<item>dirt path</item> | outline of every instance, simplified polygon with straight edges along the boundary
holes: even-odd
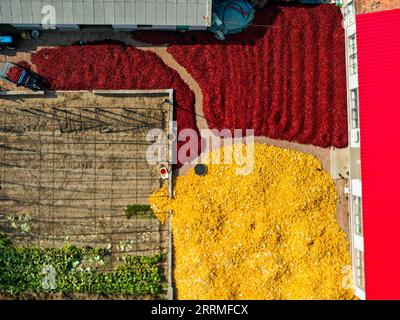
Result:
[[[186,83],[195,94],[195,105],[196,121],[198,129],[207,129],[208,127],[206,119],[203,112],[203,95],[200,87],[196,80],[191,76],[187,70],[178,63],[175,59],[167,50],[168,47],[164,46],[158,46],[154,47],[144,43],[139,42],[131,38],[130,38],[123,41],[128,45],[134,46],[143,50],[151,51],[157,54],[163,61],[166,65],[178,72],[180,76]]]
[[[156,48],[143,48],[144,50],[148,50],[153,52],[157,54],[163,61],[167,65],[171,68],[177,71],[181,77],[187,84],[194,93],[195,95],[195,103],[196,121],[198,129],[204,129],[208,128],[207,122],[203,112],[203,97],[201,89],[197,82],[193,78],[187,71],[187,70],[180,65],[168,51],[166,47],[158,47]]]

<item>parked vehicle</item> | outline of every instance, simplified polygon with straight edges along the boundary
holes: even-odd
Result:
[[[16,49],[18,40],[17,37],[17,36],[10,34],[0,34],[0,49],[6,48],[7,49],[13,50]]]
[[[3,62],[3,66],[0,70],[0,78],[1,78],[11,83],[33,90],[33,91],[42,90],[42,83],[41,79],[38,75],[27,69],[19,65],[6,61],[8,62]]]

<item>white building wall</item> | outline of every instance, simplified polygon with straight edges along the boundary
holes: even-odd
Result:
[[[343,25],[345,32],[346,60],[346,68],[348,113],[349,151],[349,168],[357,168],[359,173],[360,161],[359,153],[351,152],[351,148],[360,148],[359,114],[358,91],[358,66],[356,42],[356,30],[355,5],[353,0],[345,0],[342,10],[343,17]],[[365,299],[364,260],[363,256],[364,248],[364,241],[363,234],[356,231],[356,223],[362,222],[362,181],[359,176],[352,175],[352,170],[350,169],[349,207],[350,233],[353,280],[353,286],[355,295],[361,299]],[[354,203],[356,197],[359,197],[360,203],[357,208]],[[351,40],[355,37],[355,48]],[[354,91],[356,94],[356,101],[354,98]]]
[[[211,18],[212,0],[94,0],[0,0],[0,24],[24,25],[37,24],[41,24],[44,15],[42,11],[43,7],[47,5],[54,7],[56,15],[56,25],[115,25],[119,26],[124,25],[130,26],[135,25],[154,25],[167,27],[172,26],[187,26],[205,29],[211,25]]]

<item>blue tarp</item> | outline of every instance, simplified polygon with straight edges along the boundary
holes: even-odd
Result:
[[[226,34],[231,34],[240,32],[251,24],[254,19],[255,14],[255,10],[250,3],[246,0],[215,0],[213,2],[212,25],[209,30],[214,33],[219,40],[224,40]]]
[[[1,35],[0,38],[0,44],[12,44],[13,41],[12,36],[7,36]]]

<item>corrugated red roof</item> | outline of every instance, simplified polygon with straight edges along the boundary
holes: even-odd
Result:
[[[361,158],[364,231],[365,283],[366,299],[400,299],[400,204],[396,201],[400,201],[400,10],[392,10],[367,14],[357,15],[356,19],[358,54],[358,64],[360,116]]]

